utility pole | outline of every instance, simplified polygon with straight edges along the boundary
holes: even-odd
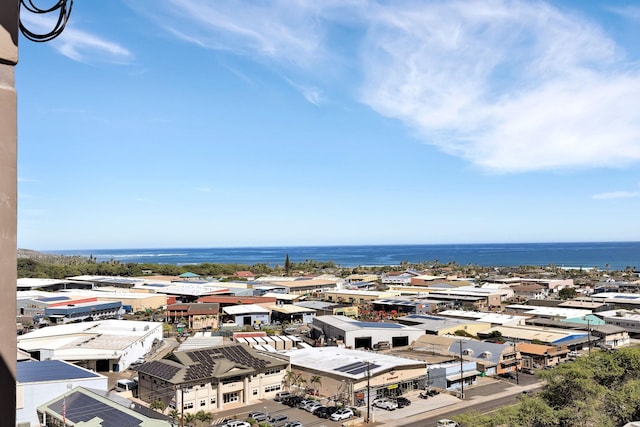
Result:
[[[588,341],[588,354],[590,357],[591,353],[591,345],[590,334],[591,330],[590,325],[590,320],[588,316],[589,315],[585,316],[585,320],[587,321],[587,331],[588,337],[587,335]]]
[[[463,341],[459,339],[460,357],[460,366],[461,386],[461,399],[464,399],[464,367],[463,362],[462,345]]]
[[[517,355],[517,343],[514,339],[513,343],[514,353],[514,358],[516,362],[515,367],[516,380],[516,384],[519,385],[519,365]]]
[[[0,323],[0,386],[4,391],[0,406],[5,425],[16,426],[16,359],[17,339],[13,330],[15,322],[14,314],[16,309],[17,253],[17,97],[15,87],[15,67],[18,62],[18,41],[20,0],[2,0],[0,4],[0,298],[4,303]]]
[[[370,400],[371,402],[370,395],[370,361],[367,361],[367,409],[366,424],[368,424],[370,420]]]

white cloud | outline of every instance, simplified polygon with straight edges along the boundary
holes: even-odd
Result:
[[[638,21],[640,21],[640,7],[636,6],[628,5],[629,6],[613,7],[607,7],[606,9],[610,11],[627,19]]]
[[[133,56],[131,52],[125,48],[113,42],[105,40],[93,34],[77,29],[70,21],[65,28],[61,35],[48,43],[62,54],[75,61],[85,63],[107,62],[112,63],[125,64],[131,61]],[[49,17],[27,13],[21,13],[21,21],[32,31],[38,33],[45,33],[51,30],[55,25],[55,20]]]
[[[322,90],[314,86],[309,86],[303,85],[296,83],[289,79],[287,79],[290,85],[300,92],[305,99],[310,103],[315,105],[319,105],[323,100],[322,94]]]
[[[495,172],[517,172],[552,169],[626,166],[640,161],[640,69],[598,24],[582,15],[538,1],[500,0],[477,2],[462,1],[398,2],[351,1],[235,2],[192,0],[172,0],[144,10],[176,36],[206,48],[230,51],[284,68],[296,81],[315,82],[302,85],[289,81],[311,104],[322,102],[323,86],[338,79],[326,78],[327,71],[340,67],[358,87],[359,100],[383,116],[398,119],[414,130],[426,142],[451,155],[458,156],[483,169]],[[632,17],[634,10],[625,10]]]
[[[640,197],[640,191],[614,191],[612,192],[608,192],[596,194],[591,197],[594,199],[601,199],[606,200],[610,199],[629,198],[633,198]]]

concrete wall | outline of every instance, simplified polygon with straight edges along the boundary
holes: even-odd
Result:
[[[15,66],[18,61],[18,40],[19,0],[3,0],[0,4],[0,298],[3,302],[3,316],[0,321],[0,387],[4,390],[0,406],[5,425],[15,425],[16,396],[15,392],[16,364],[16,334],[13,329],[15,323],[17,270],[16,266],[17,236],[17,99],[14,76]]]

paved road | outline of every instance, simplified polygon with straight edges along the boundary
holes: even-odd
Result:
[[[440,395],[423,401],[419,399],[413,399],[412,410],[408,412],[406,408],[389,413],[376,413],[375,421],[380,425],[399,427],[425,427],[436,426],[438,419],[448,418],[471,411],[476,411],[480,413],[490,413],[500,407],[516,403],[524,390],[534,391],[542,387],[541,383],[536,380],[534,376],[530,376],[518,384],[514,381],[483,379],[483,384],[475,386],[465,390],[465,399],[461,400],[449,395]]]

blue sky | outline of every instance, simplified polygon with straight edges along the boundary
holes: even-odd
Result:
[[[19,160],[18,246],[38,250],[118,248],[593,241],[640,241],[640,44],[640,6],[637,2],[531,1],[382,1],[348,0],[247,1],[159,0],[153,2],[115,1],[75,2],[65,33],[50,43],[36,44],[21,38],[16,80],[18,95]],[[52,22],[23,13],[22,20],[31,30],[45,29]]]

